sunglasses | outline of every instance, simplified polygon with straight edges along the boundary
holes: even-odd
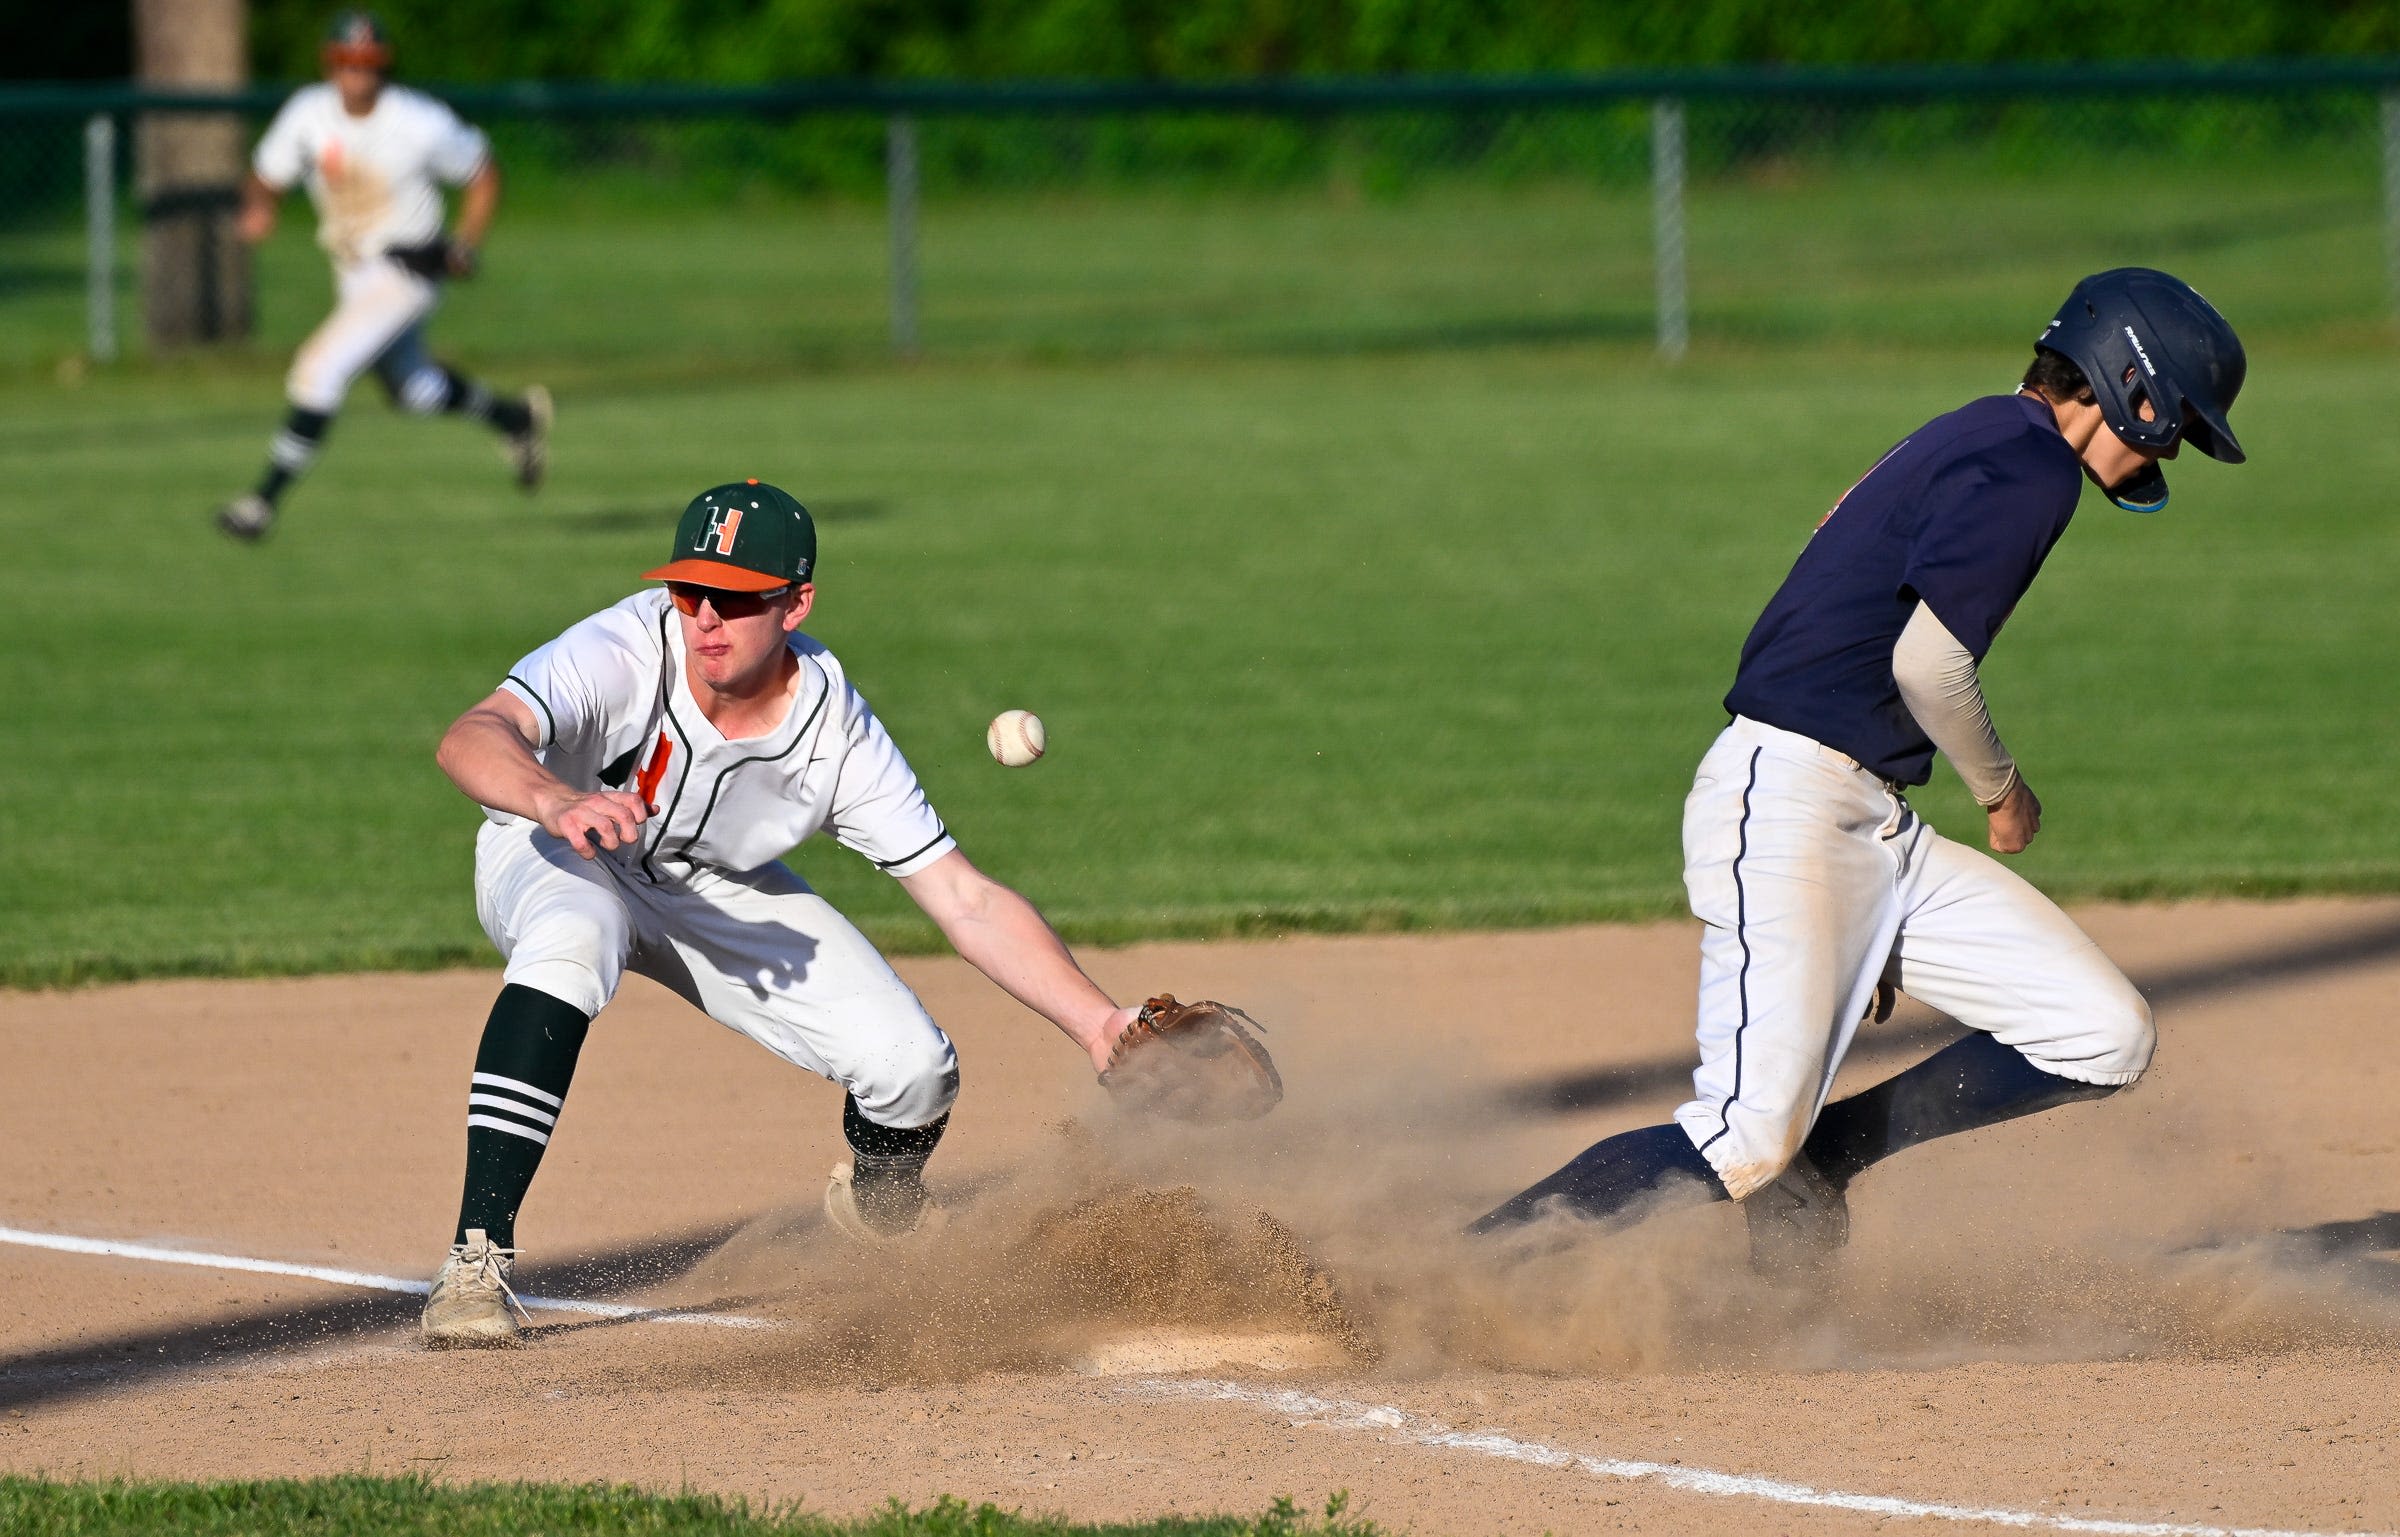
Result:
[[[711,607],[720,619],[731,620],[752,617],[765,612],[771,604],[789,596],[795,588],[790,584],[765,592],[740,592],[682,583],[667,583],[667,590],[676,610],[687,616],[696,616],[704,602]]]

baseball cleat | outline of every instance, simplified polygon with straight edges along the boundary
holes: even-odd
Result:
[[[524,399],[532,421],[525,432],[507,437],[505,452],[520,487],[528,491],[536,490],[543,483],[547,466],[547,440],[554,417],[554,404],[549,390],[537,384],[527,387]]]
[[[940,1229],[946,1219],[939,1206],[933,1203],[920,1184],[886,1193],[874,1193],[862,1204],[855,1184],[854,1163],[845,1161],[834,1166],[823,1201],[827,1223],[850,1240],[875,1248],[926,1236]]]
[[[214,514],[215,524],[229,536],[245,542],[257,542],[269,532],[276,518],[275,507],[264,498],[254,493],[242,496],[220,507]]]
[[[464,1243],[454,1245],[433,1282],[420,1321],[420,1339],[430,1348],[506,1347],[520,1342],[522,1310],[509,1284],[516,1251],[491,1245],[484,1230],[472,1229]]]
[[[1740,1203],[1747,1221],[1753,1271],[1774,1278],[1809,1278],[1822,1275],[1849,1240],[1849,1216],[1845,1192],[1825,1176],[1805,1154],[1796,1154],[1783,1173]]]

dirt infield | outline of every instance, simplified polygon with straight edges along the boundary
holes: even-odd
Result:
[[[951,1221],[919,1250],[862,1257],[820,1227],[816,1197],[839,1150],[838,1097],[640,981],[599,1023],[523,1227],[522,1290],[765,1319],[749,1329],[546,1312],[527,1350],[434,1356],[409,1344],[415,1299],[363,1285],[26,1247],[26,1235],[65,1235],[407,1278],[428,1275],[446,1242],[463,1150],[460,1097],[493,973],[162,985],[0,997],[10,1087],[0,1242],[0,1469],[200,1477],[424,1470],[452,1479],[621,1479],[794,1499],[837,1513],[944,1493],[1091,1518],[1261,1507],[1350,1488],[1365,1516],[1422,1532],[1858,1530],[1900,1519],[2044,1529],[2400,1529],[2400,1070],[2400,900],[2092,909],[2080,916],[2155,1001],[2164,1044],[2154,1074],[2129,1095],[1910,1152],[1859,1184],[1854,1245],[1825,1292],[1792,1296],[1751,1278],[1731,1210],[1688,1212],[1610,1240],[1557,1231],[1502,1254],[1458,1238],[1459,1223],[1600,1135],[1662,1115],[1686,1082],[1695,943],[1685,924],[1494,935],[1138,947],[1090,957],[1106,986],[1236,998],[1269,1023],[1292,1096],[1270,1119],[1233,1132],[1166,1132],[1119,1123],[1055,1035],[954,961],[902,967],[961,1045],[966,1089],[933,1179]],[[1908,1007],[1863,1038],[1843,1087],[1880,1077],[1948,1036]]]

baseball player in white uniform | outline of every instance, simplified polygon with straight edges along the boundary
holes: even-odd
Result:
[[[907,762],[833,654],[799,629],[813,603],[817,537],[807,510],[777,487],[749,480],[705,491],[682,514],[670,562],[645,574],[660,583],[583,620],[528,656],[444,735],[438,761],[457,787],[485,808],[474,877],[479,917],[507,968],[476,1057],[468,1103],[468,1164],[457,1234],[421,1317],[428,1344],[508,1344],[519,1332],[509,1306],[517,1211],[559,1118],[587,1028],[631,969],[658,982],[789,1063],[844,1085],[843,1129],[852,1157],[835,1168],[824,1202],[829,1223],[856,1240],[887,1241],[917,1229],[929,1209],[922,1174],[960,1086],[953,1044],[867,939],[779,859],[820,830],[895,877],[962,955],[1014,997],[1058,1026],[1100,1071],[1139,1008],[1121,1008],[1087,977],[1032,904],[974,868],[928,802]]]
[[[2186,443],[2221,461],[2243,460],[2226,417],[2247,371],[2242,346],[2222,316],[2186,284],[2153,269],[2127,268],[2086,278],[2047,328],[2016,392],[1979,399],[1927,423],[1890,450],[1826,515],[1746,641],[1726,708],[1733,718],[1702,761],[1684,812],[1685,881],[1703,930],[1694,1097],[1668,1123],[1611,1136],[1479,1220],[1479,1232],[1520,1225],[1553,1205],[1616,1223],[1670,1200],[1708,1198],[1741,1201],[1760,1269],[1811,1275],[1848,1239],[1847,1187],[1863,1170],[1909,1145],[2116,1091],[2146,1070],[2155,1043],[2150,1009],[2130,982],[2056,904],[1986,854],[1935,834],[1907,803],[1939,750],[1986,809],[1990,848],[2014,855],[2040,831],[2042,807],[1989,720],[1977,667],[2068,524],[2086,478],[2127,510],[2153,512],[2167,501],[2161,462]],[[1969,1026],[1964,1038],[1889,1081],[1829,1106],[1826,1099],[1863,1013],[1887,1011],[1895,987]]]
[[[256,541],[271,529],[284,493],[313,463],[353,381],[370,367],[399,407],[417,415],[458,414],[487,424],[503,436],[505,453],[521,486],[535,488],[544,474],[552,404],[538,385],[520,399],[497,395],[430,356],[423,331],[444,279],[470,277],[497,204],[500,183],[485,136],[436,99],[387,80],[392,50],[380,23],[362,11],[337,16],[321,53],[327,78],[292,95],[257,145],[239,219],[239,233],[254,244],[273,232],[281,195],[304,181],[319,216],[319,242],[333,263],[337,305],[298,350],[286,379],[288,412],[257,488],[218,509],[217,526],[239,540]],[[443,186],[463,188],[456,228],[445,238]]]

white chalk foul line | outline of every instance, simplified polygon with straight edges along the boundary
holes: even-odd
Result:
[[[343,1269],[0,1227],[0,1243],[63,1252],[313,1280],[335,1285],[418,1295],[429,1293],[431,1282]],[[519,1301],[528,1310],[546,1310],[649,1323],[684,1324],[747,1329],[777,1328],[773,1320],[738,1315],[656,1310],[621,1304],[574,1299],[520,1296]]]
[[[1254,1406],[1295,1422],[1342,1430],[1376,1432],[1393,1441],[1573,1471],[1600,1478],[1656,1482],[1689,1493],[1849,1511],[1875,1516],[1912,1518],[2119,1537],[2373,1537],[2369,1534],[2330,1534],[2164,1522],[2115,1520],[1995,1507],[1977,1507],[1826,1490],[1772,1478],[1724,1473],[1682,1465],[1589,1456],[1489,1431],[1463,1433],[1433,1419],[1397,1408],[1204,1379],[1149,1379],[1124,1385],[1118,1391],[1151,1398],[1232,1402]]]

